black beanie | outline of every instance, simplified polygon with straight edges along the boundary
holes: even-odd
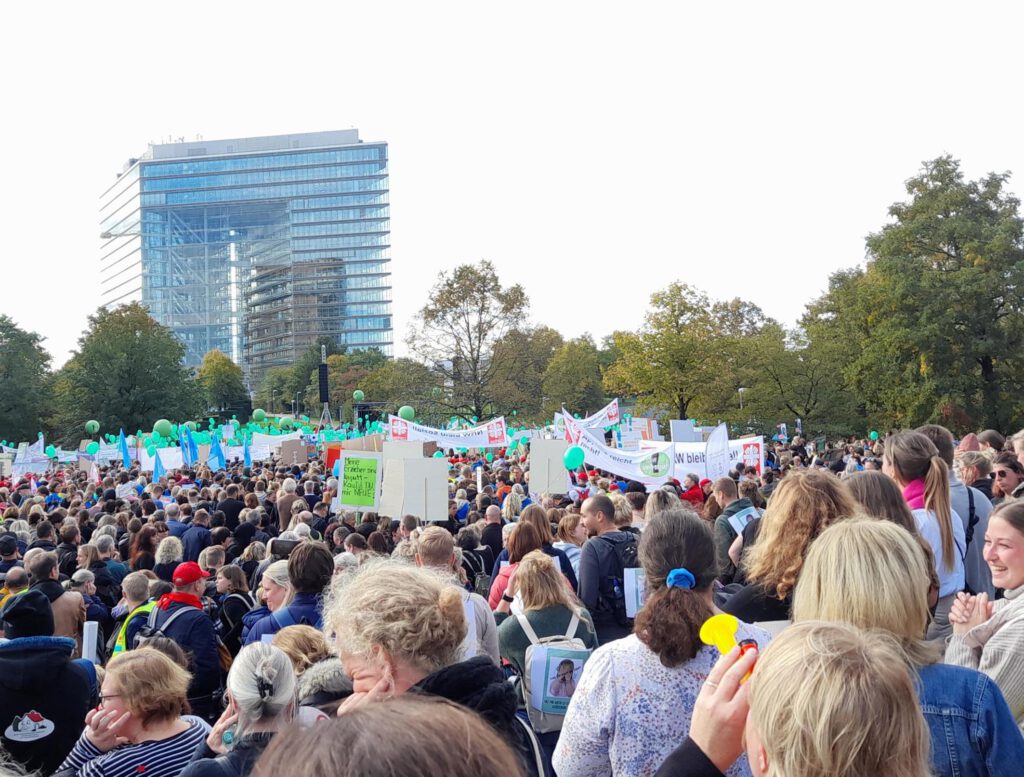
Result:
[[[5,635],[8,639],[39,636],[53,636],[55,627],[51,603],[41,591],[30,589],[24,593],[12,595],[0,611],[0,620],[3,624]]]

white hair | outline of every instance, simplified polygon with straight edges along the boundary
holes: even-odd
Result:
[[[239,714],[239,732],[245,732],[252,724],[283,716],[286,722],[291,719],[295,703],[296,677],[291,661],[285,652],[278,647],[260,642],[255,642],[244,647],[235,658],[229,672],[226,685]]]

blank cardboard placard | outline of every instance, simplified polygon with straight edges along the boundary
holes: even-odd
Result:
[[[379,513],[394,518],[399,518],[404,515],[413,515],[425,521],[443,521],[448,519],[448,462],[442,459],[393,459],[385,465]]]
[[[198,463],[204,463],[208,461],[211,445],[202,444],[198,446]]]
[[[533,439],[531,443],[530,456],[529,489],[531,494],[564,494],[568,492],[569,486],[568,474],[564,462],[564,456],[569,444],[563,439]]]
[[[346,450],[364,450],[368,451],[381,452],[384,439],[383,434],[373,434],[341,442],[341,447]]]

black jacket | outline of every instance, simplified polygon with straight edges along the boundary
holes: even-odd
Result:
[[[60,574],[67,577],[71,577],[77,568],[77,561],[78,545],[67,543],[61,543],[56,549],[58,557],[58,569]]]
[[[107,565],[103,561],[99,561],[89,566],[89,571],[93,573],[95,580],[96,592],[101,601],[109,608],[114,608],[120,599],[120,587],[116,582]]]
[[[514,687],[506,679],[503,671],[487,656],[483,655],[444,668],[428,676],[414,686],[412,691],[444,698],[468,708],[479,714],[495,730],[505,738],[522,759],[528,774],[534,774],[535,767],[531,746],[522,725],[516,720],[517,696]]]
[[[500,523],[497,524],[486,524],[481,533],[481,544],[490,548],[494,559],[497,559],[503,549],[502,536],[502,527]]]
[[[992,479],[988,477],[983,477],[968,485],[979,491],[987,497],[991,501],[993,497],[992,492]]]
[[[44,774],[51,774],[69,753],[83,730],[85,716],[94,702],[93,682],[84,667],[70,658],[76,646],[74,640],[62,637],[24,637],[0,644],[0,746],[29,770],[39,770]]]
[[[179,777],[228,777],[232,774],[236,777],[246,777],[250,774],[259,758],[274,736],[274,732],[260,732],[242,736],[227,754],[219,755],[213,752],[204,742],[198,747],[191,763],[180,773]]]
[[[245,506],[243,501],[236,499],[227,499],[216,504],[216,509],[224,512],[225,516],[225,526],[233,532],[239,525],[239,515]]]
[[[679,747],[671,753],[656,773],[654,777],[723,777],[722,773],[710,760],[707,756],[688,736]]]

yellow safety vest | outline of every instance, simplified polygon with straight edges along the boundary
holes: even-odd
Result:
[[[128,649],[126,645],[126,635],[129,622],[138,614],[151,612],[158,602],[150,601],[134,609],[123,622],[121,627],[113,649],[113,654],[116,655]]]

